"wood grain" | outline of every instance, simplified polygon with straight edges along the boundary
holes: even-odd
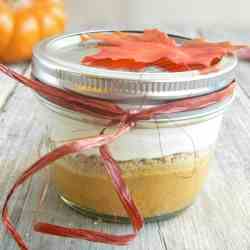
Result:
[[[248,71],[249,64],[241,62],[238,70],[239,86],[234,104],[226,114],[219,138],[214,161],[204,190],[193,205],[182,214],[174,219],[158,223],[147,224],[135,242],[128,246],[120,248],[91,243],[84,241],[45,236],[32,232],[31,225],[32,220],[31,215],[43,220],[59,222],[70,226],[86,227],[119,233],[124,233],[130,230],[129,226],[102,223],[85,218],[81,216],[64,205],[55,194],[52,187],[50,188],[43,208],[36,210],[37,198],[43,182],[43,173],[36,176],[23,187],[14,198],[11,205],[11,217],[20,232],[29,243],[31,249],[76,250],[80,249],[101,250],[116,250],[120,249],[133,250],[224,250],[250,250],[250,137],[250,103],[249,98],[250,90],[248,82],[250,78]],[[39,120],[39,106],[30,90],[22,86],[18,85],[0,114],[0,208],[1,208],[7,192],[18,175],[39,156],[42,143],[45,137],[46,128]],[[16,245],[6,233],[1,223],[0,226],[0,250],[13,250],[17,249]],[[194,37],[194,30],[189,32]],[[25,74],[30,74],[28,69]],[[199,30],[200,34],[205,34]]]
[[[0,110],[3,109],[9,98],[11,96],[15,89],[16,85],[17,84],[6,76],[2,74],[1,73],[0,80]],[[24,64],[16,65],[12,65],[12,68],[18,70],[19,72],[23,72],[27,66],[27,64],[23,63]]]

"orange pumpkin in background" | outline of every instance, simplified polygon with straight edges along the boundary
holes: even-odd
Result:
[[[65,27],[65,16],[63,0],[11,0],[0,0],[0,62],[9,63],[14,63],[30,59],[32,56],[32,49],[35,44],[46,37],[63,32]]]

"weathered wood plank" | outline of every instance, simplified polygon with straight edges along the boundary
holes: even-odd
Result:
[[[35,110],[35,106],[33,103],[31,92],[22,86],[17,86],[17,87],[10,100],[5,106],[5,111],[0,114],[0,129],[1,133],[0,138],[0,166],[1,170],[0,187],[0,207],[1,207],[8,190],[10,189],[11,185],[20,173],[25,167],[24,163],[31,159],[31,147],[36,138],[36,135],[40,136],[39,125],[37,129],[32,131],[30,125],[34,124],[35,118],[34,114]],[[25,199],[26,199],[30,186],[29,184],[24,188],[24,192],[20,192],[20,196],[16,197],[13,201],[15,208],[13,214],[14,216],[13,220],[18,223]],[[0,228],[0,233],[5,239],[5,233],[1,223]],[[5,240],[3,239],[0,244],[6,247]],[[31,112],[32,108],[34,112]]]
[[[10,79],[6,76],[2,74],[0,76],[0,111],[1,111],[11,95],[14,91],[16,86],[16,82]],[[12,65],[12,68],[20,72],[23,72],[28,65],[27,63],[23,63],[23,64]]]

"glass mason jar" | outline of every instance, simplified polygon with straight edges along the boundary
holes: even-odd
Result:
[[[121,168],[122,175],[137,206],[147,221],[168,218],[177,214],[192,204],[196,197],[201,191],[208,172],[208,168],[213,154],[224,111],[233,100],[233,95],[220,102],[201,109],[160,116],[154,119],[137,122],[135,127],[109,145],[110,152]],[[143,75],[135,72],[115,72],[110,70],[94,69],[87,69],[83,66],[78,67],[76,62],[80,61],[79,53],[83,56],[83,52],[94,48],[80,47],[79,34],[73,34],[47,40],[39,45],[34,52],[33,67],[32,72],[33,76],[46,83],[69,89],[94,98],[107,99],[126,110],[139,110],[158,105],[166,101],[201,95],[214,92],[227,86],[234,78],[233,72],[236,62],[234,57],[225,58],[221,63],[221,68],[219,72],[200,75],[196,72],[178,73],[165,73],[149,72]],[[103,165],[98,149],[91,149],[85,152],[73,154],[56,161],[51,169],[51,176],[59,197],[68,205],[91,217],[100,217],[105,221],[127,222],[128,217],[113,187],[110,177],[105,173]],[[115,130],[117,126],[107,127],[107,121],[60,107],[52,103],[41,96],[37,96],[41,107],[40,117],[48,123],[48,139],[47,147],[50,151],[66,142],[97,136],[105,127],[105,133],[110,133]],[[158,87],[154,92],[151,87],[142,87],[138,90],[128,88],[134,74],[136,84],[145,86],[154,83],[165,87]],[[159,79],[160,73],[164,77],[168,77],[166,81]],[[92,70],[90,78],[88,70]],[[150,78],[144,80],[145,75]],[[128,84],[126,88],[121,84]],[[54,68],[56,73],[52,74]],[[181,42],[181,38],[176,39]],[[107,91],[110,86],[111,91]]]

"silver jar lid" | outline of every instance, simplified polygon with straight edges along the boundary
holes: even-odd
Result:
[[[220,62],[218,71],[205,74],[201,74],[196,70],[172,73],[173,72],[161,72],[151,68],[148,69],[143,72],[136,72],[98,68],[82,65],[80,61],[82,57],[95,53],[98,49],[96,47],[97,41],[93,41],[81,42],[81,35],[89,33],[91,31],[83,32],[54,37],[45,40],[41,42],[34,48],[32,64],[32,76],[46,84],[50,84],[60,88],[64,88],[86,95],[104,99],[117,100],[139,99],[145,97],[149,100],[166,100],[177,99],[201,95],[213,92],[223,88],[236,78],[234,70],[237,64],[237,60],[235,56],[224,56]],[[179,43],[189,39],[180,36],[170,35]],[[100,30],[92,32],[105,32],[109,33],[113,31]],[[138,33],[142,31],[125,31],[128,32]]]

